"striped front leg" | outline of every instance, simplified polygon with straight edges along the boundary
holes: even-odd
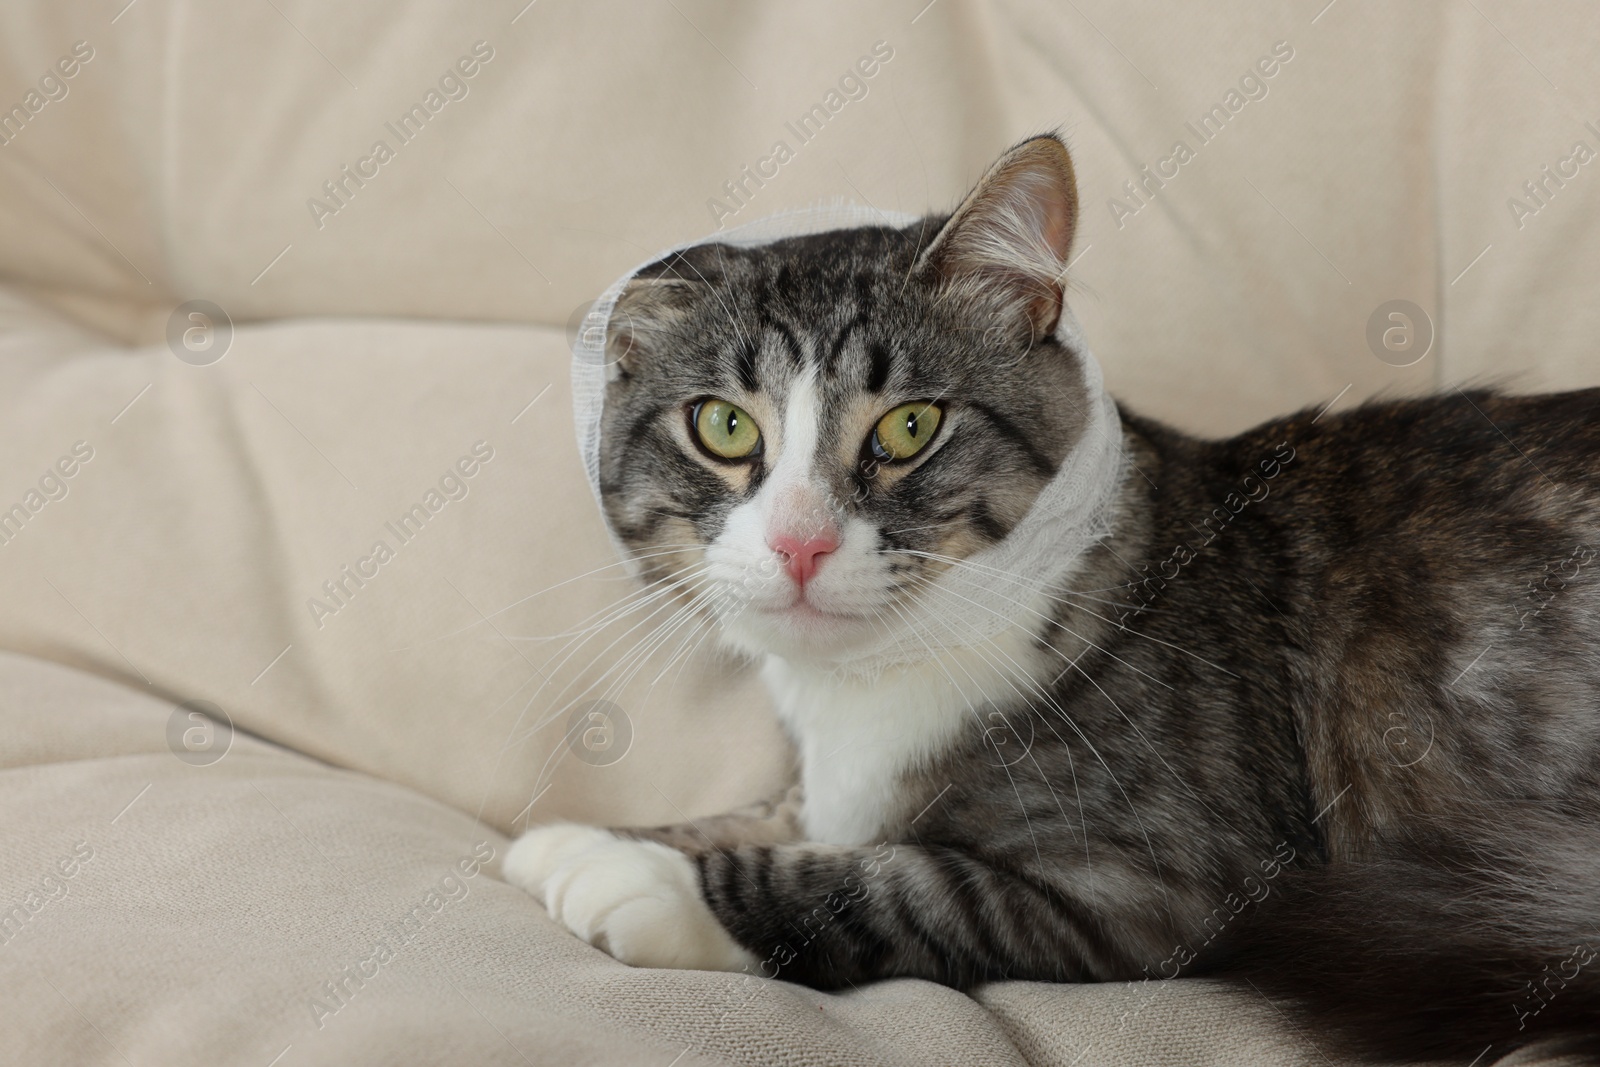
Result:
[[[741,970],[827,989],[894,976],[919,977],[959,987],[999,977],[1067,981],[1111,977],[1131,970],[1086,908],[1057,889],[992,867],[960,851],[899,843],[855,848],[814,844],[702,844],[679,849],[632,833],[577,827],[545,827],[522,838],[505,859],[507,878],[543,898],[551,915],[579,936],[625,962],[640,966]]]
[[[1128,970],[1085,907],[1060,892],[948,848],[885,843],[865,848],[802,844],[699,851],[694,858],[706,904],[735,941],[756,959],[756,973],[826,989],[897,976],[918,977],[958,987],[1001,977],[1080,982]]]

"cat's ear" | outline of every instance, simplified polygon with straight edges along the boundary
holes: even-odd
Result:
[[[669,348],[675,328],[687,317],[719,274],[708,277],[704,267],[684,252],[676,252],[636,272],[619,295],[607,324],[606,361],[613,374],[630,372],[651,353]]]
[[[933,283],[978,297],[1010,323],[1028,327],[1035,339],[1053,334],[1063,308],[1066,267],[1078,216],[1076,183],[1069,153],[1060,138],[1052,134],[1034,137],[1012,148],[991,167],[921,255],[917,266]]]

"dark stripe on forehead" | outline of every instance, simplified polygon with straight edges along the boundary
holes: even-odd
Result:
[[[774,317],[771,287],[767,278],[763,276],[756,280],[753,303],[758,335],[763,337],[768,332],[776,332],[790,349],[791,358],[798,362],[799,358],[796,353],[797,345],[790,330]],[[780,275],[780,289],[782,280]]]
[[[891,368],[891,359],[887,348],[880,343],[873,343],[869,349],[869,362],[866,388],[873,393],[881,392],[887,383]]]
[[[824,374],[830,377],[835,376],[837,364],[844,346],[853,330],[860,321],[859,317],[846,323],[840,330],[828,352],[823,366]]]
[[[853,315],[841,328],[829,350],[823,363],[822,370],[826,376],[833,377],[837,375],[838,364],[845,346],[855,328],[871,317],[873,302],[871,291],[871,279],[867,274],[858,272],[851,279],[851,301],[853,305]]]
[[[758,350],[755,342],[747,340],[740,345],[735,360],[735,367],[739,383],[747,392],[755,393],[760,386],[757,371]]]
[[[784,342],[794,365],[796,369],[802,369],[805,364],[803,350],[794,332],[783,322],[773,319],[770,324],[772,329],[777,332]]]
[[[867,273],[859,272],[854,275],[853,282],[853,291],[856,318],[869,318],[873,312],[872,279]]]

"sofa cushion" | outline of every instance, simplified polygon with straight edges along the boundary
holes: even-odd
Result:
[[[0,361],[0,454],[7,457],[0,502],[0,645],[88,668],[181,700],[207,700],[246,730],[329,762],[416,787],[500,827],[557,817],[613,822],[661,821],[726,809],[783,786],[790,756],[751,674],[680,635],[652,651],[650,606],[589,632],[582,629],[634,591],[615,563],[575,451],[562,332],[541,327],[313,321],[236,328],[225,357],[197,367],[163,346],[130,351],[98,344],[15,298],[0,308],[15,329],[46,340],[30,359]],[[608,748],[587,718],[602,698],[613,736]]]
[[[700,0],[478,6],[468,17],[449,7],[284,2],[241,6],[143,0],[114,15],[79,5],[13,4],[1,15],[0,104],[36,98],[41,107],[0,144],[0,275],[125,340],[156,341],[181,302],[207,298],[239,322],[319,314],[536,321],[557,327],[642,256],[731,222],[841,194],[882,208],[918,212],[950,206],[1005,145],[1040,128],[1063,128],[1075,148],[1084,207],[1073,299],[1116,393],[1153,414],[1211,431],[1233,430],[1299,405],[1438,386],[1476,376],[1515,374],[1522,389],[1593,384],[1600,309],[1586,287],[1600,263],[1600,186],[1574,145],[1600,153],[1600,113],[1574,93],[1600,58],[1600,13],[1582,2],[1474,5],[1337,3],[1316,11],[1256,0],[1148,6],[945,0],[864,9],[844,2],[728,9]],[[1402,298],[1428,314],[1437,344],[1414,366],[1395,367],[1370,351],[1368,322],[1383,304]],[[78,65],[51,98],[37,89],[64,58]],[[417,105],[428,116],[417,133],[401,121]],[[378,140],[394,158],[373,163]]]
[[[205,749],[168,744],[170,720],[190,713],[169,699],[25,657],[0,653],[0,736],[31,747],[37,761],[0,772],[0,969],[12,1023],[0,1029],[0,1060],[10,1063],[314,1064],[751,1064],[1059,1065],[1092,1063],[1279,1064],[1308,1051],[1261,1006],[1199,980],[1170,983],[1154,996],[1125,987],[996,984],[972,998],[920,980],[892,981],[837,995],[734,974],[631,969],[572,937],[497,873],[508,840],[498,830],[403,786],[335,768],[239,732],[215,759],[179,758]]]
[[[1063,127],[1075,148],[1085,207],[1072,300],[1107,370],[1108,385],[1133,408],[1214,433],[1304,405],[1512,374],[1523,389],[1596,384],[1600,195],[1574,144],[1600,145],[1573,93],[1596,64],[1595,14],[1586,4],[1057,4],[725,8],[697,1],[485,7],[139,2],[113,11],[76,5],[10,4],[0,16],[0,647],[113,679],[159,698],[160,712],[115,710],[127,694],[23,671],[6,713],[17,716],[0,753],[18,817],[7,825],[8,891],[65,860],[85,827],[152,785],[113,825],[118,834],[144,809],[236,860],[232,869],[199,865],[178,836],[132,839],[133,864],[108,877],[99,911],[57,925],[48,909],[93,899],[79,880],[4,950],[35,1024],[5,1038],[121,1062],[78,1026],[85,1015],[120,1044],[212,1063],[223,1044],[185,1043],[189,1008],[213,1006],[233,1019],[299,995],[302,966],[253,986],[249,968],[282,946],[282,928],[345,945],[308,902],[344,892],[331,879],[293,867],[304,839],[257,799],[280,785],[332,858],[359,853],[360,830],[423,859],[412,868],[380,856],[362,870],[369,896],[389,906],[489,833],[532,820],[661,821],[723,809],[780,785],[790,770],[763,695],[739,666],[700,644],[631,660],[637,615],[586,629],[631,590],[612,563],[572,446],[564,326],[585,300],[659,247],[756,215],[842,192],[889,210],[948,206],[1006,143],[1044,127]],[[1034,1062],[1275,1062],[1294,1056],[1262,1007],[1184,981],[1135,1016],[1125,988],[993,987],[971,1000],[888,982],[861,997],[796,992],[777,1016],[740,1013],[727,1041],[791,1033],[786,1054],[849,1057],[829,1042],[834,1018],[890,1039],[856,1057],[998,1062],[1008,1046]],[[430,1015],[438,984],[415,985],[373,1033],[329,1026],[282,1061],[372,1047],[375,1061],[435,1061],[489,1019],[555,1040],[556,1061],[637,1062],[692,1040],[719,979],[621,970],[568,939],[550,939],[537,907],[480,881],[477,901],[500,903],[465,951],[499,959],[512,989],[557,956],[574,966],[545,1008],[495,1000],[452,972],[484,1014]],[[1421,306],[1436,343],[1409,367],[1371,347],[1369,324],[1397,298]],[[197,707],[228,717],[239,747],[212,767],[174,759]],[[209,889],[200,951],[159,902]],[[40,988],[56,948],[93,1002]],[[421,103],[421,132],[378,161],[372,144]],[[1126,190],[1192,139],[1194,155],[1170,178]],[[820,134],[786,132],[840,90]],[[969,1045],[921,1046],[931,1017]],[[780,139],[795,155],[757,186]],[[1186,131],[1221,104],[1221,133]],[[186,305],[206,299],[228,317],[195,320]],[[641,1043],[597,1052],[595,1032]]]

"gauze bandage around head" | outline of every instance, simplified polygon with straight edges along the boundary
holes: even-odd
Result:
[[[853,673],[875,671],[931,658],[941,651],[983,644],[1014,625],[1040,629],[1049,613],[1049,593],[1070,576],[1081,553],[1110,532],[1115,499],[1126,470],[1119,413],[1114,402],[1104,391],[1101,371],[1071,311],[1064,307],[1054,337],[1077,356],[1083,372],[1085,426],[1078,442],[1020,522],[1001,540],[942,572],[919,599],[923,607],[902,626],[882,629],[872,640],[836,658],[836,665]],[[584,316],[573,345],[572,378],[576,435],[590,485],[599,502],[599,456],[608,370],[605,339],[610,318],[625,286],[640,269],[675,252],[707,242],[751,248],[785,238],[864,226],[906,227],[920,222],[920,218],[839,201],[778,214],[667,249],[631,270],[610,286]]]

